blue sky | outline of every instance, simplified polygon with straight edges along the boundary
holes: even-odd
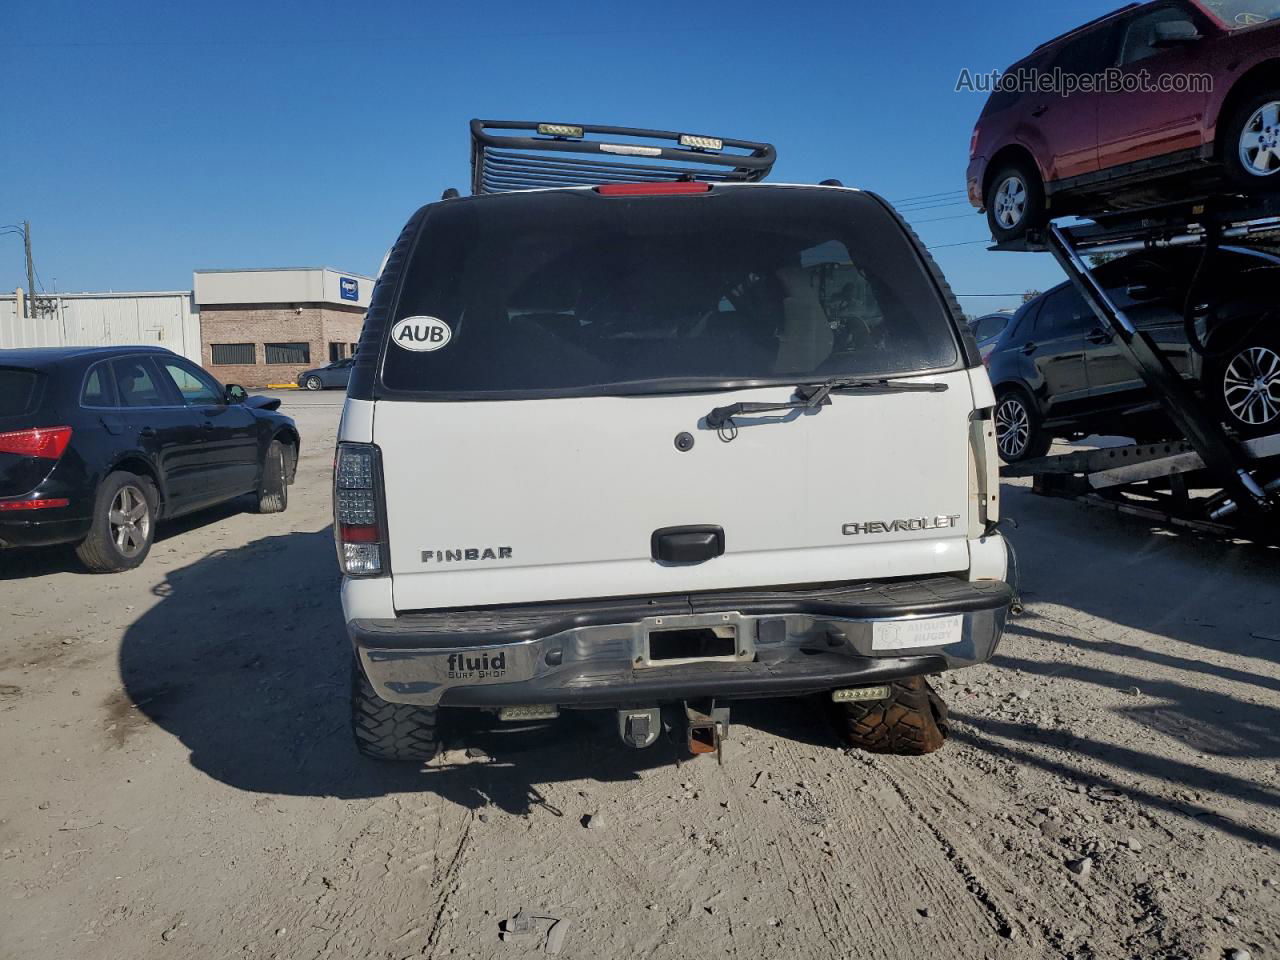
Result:
[[[1050,36],[1111,9],[1119,2],[1079,2],[1068,6],[996,0],[982,4],[809,2],[696,5],[659,0],[626,7],[552,0],[475,3],[136,3],[9,0],[0,45],[0,130],[0,225],[30,219],[39,274],[47,290],[189,289],[195,268],[321,265],[371,274],[410,212],[451,185],[465,190],[468,176],[467,120],[475,116],[652,126],[773,141],[780,153],[773,180],[809,182],[834,177],[896,200],[963,190],[969,136],[983,97],[953,91],[959,71],[1001,69]],[[1047,255],[988,253],[982,245],[944,247],[984,238],[985,225],[966,203],[909,213],[959,294],[1013,293],[1054,284],[1062,275]],[[26,286],[20,240],[0,235],[0,289]],[[971,313],[1016,304],[1016,298],[963,299]]]

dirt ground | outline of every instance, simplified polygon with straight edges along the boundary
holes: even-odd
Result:
[[[954,723],[949,746],[924,760],[887,759],[839,750],[811,701],[736,706],[724,763],[684,760],[666,745],[635,753],[617,743],[611,714],[567,716],[540,735],[471,727],[456,730],[448,754],[424,770],[381,765],[355,755],[346,725],[348,659],[329,524],[329,476],[340,395],[287,397],[304,437],[304,454],[288,512],[266,517],[230,507],[168,525],[143,568],[111,578],[82,575],[68,551],[0,554],[0,958],[521,958],[541,954],[540,937],[500,942],[499,921],[521,909],[568,922],[562,957],[1200,958],[1280,956],[1280,579],[1277,551],[1175,533],[1008,486],[1005,511],[1016,519],[1028,612],[1014,623],[996,661],[942,681]]]

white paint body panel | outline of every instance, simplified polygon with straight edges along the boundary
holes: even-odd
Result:
[[[388,516],[393,603],[398,611],[927,575],[969,570],[970,415],[975,401],[968,371],[916,378],[949,385],[944,393],[839,394],[815,413],[744,416],[731,444],[697,425],[712,408],[740,401],[786,401],[793,392],[789,386],[706,394],[473,402],[347,402],[340,438],[367,441],[372,407],[372,440],[381,448]],[[724,527],[726,555],[694,566],[663,566],[651,560],[650,534],[663,527],[708,524]],[[844,524],[955,516],[954,527],[845,536]],[[511,547],[510,559],[424,563],[421,552]],[[677,451],[673,440],[683,430],[697,438],[691,452]]]

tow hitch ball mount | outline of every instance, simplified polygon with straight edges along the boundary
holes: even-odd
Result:
[[[702,704],[684,702],[676,709],[664,710],[658,707],[626,709],[617,711],[618,732],[624,744],[635,749],[641,749],[651,746],[663,731],[676,737],[676,730],[683,729],[683,741],[692,755],[715,754],[718,761],[722,762],[721,745],[729,730],[729,707],[716,707],[714,700]]]

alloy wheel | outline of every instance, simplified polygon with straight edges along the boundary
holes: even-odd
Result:
[[[147,500],[140,489],[132,485],[124,485],[116,494],[111,504],[108,520],[112,540],[123,557],[131,559],[139,555],[146,547],[149,541],[152,521]]]
[[[1027,205],[1027,188],[1021,177],[1010,176],[1000,183],[994,198],[994,215],[998,223],[1005,229],[1011,229],[1019,225],[1025,217]]]
[[[1030,416],[1023,402],[1016,397],[1008,397],[998,404],[996,415],[996,439],[999,450],[1008,459],[1016,459],[1026,451],[1030,437]]]
[[[322,389],[322,381],[317,377],[313,376],[308,378],[306,383],[307,389],[315,391]]]
[[[1269,177],[1280,172],[1280,101],[1271,101],[1258,108],[1244,126],[1240,137],[1239,156],[1241,164],[1245,171],[1257,177]]]
[[[1280,354],[1268,347],[1255,346],[1244,349],[1235,356],[1225,371],[1223,382],[1223,397],[1230,412],[1242,423],[1255,427],[1269,423],[1280,417]]]

